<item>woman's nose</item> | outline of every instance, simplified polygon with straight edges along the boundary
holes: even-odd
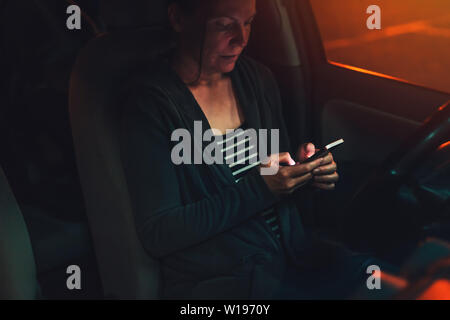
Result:
[[[234,36],[232,40],[232,44],[237,45],[243,47],[245,47],[247,44],[249,36],[249,32],[245,26],[238,25],[236,27]]]

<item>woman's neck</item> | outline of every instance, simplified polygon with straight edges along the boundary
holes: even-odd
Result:
[[[190,55],[182,52],[176,51],[173,56],[171,63],[172,67],[177,73],[184,83],[185,83],[192,87],[207,86],[209,87],[214,85],[224,78],[223,74],[219,72],[209,72],[203,68],[200,71],[199,63]]]

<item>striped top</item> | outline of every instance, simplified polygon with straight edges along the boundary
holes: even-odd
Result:
[[[230,133],[222,135],[222,139],[218,142],[222,155],[223,163],[226,163],[230,168],[237,184],[248,172],[253,168],[261,164],[259,157],[257,136],[251,134],[245,123]],[[261,213],[269,227],[277,238],[281,238],[278,216],[273,206]],[[257,131],[251,130],[255,133]]]

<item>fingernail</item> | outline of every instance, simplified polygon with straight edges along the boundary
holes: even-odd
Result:
[[[318,169],[314,169],[313,172],[315,174],[317,174],[321,171]]]

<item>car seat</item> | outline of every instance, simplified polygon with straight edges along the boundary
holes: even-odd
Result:
[[[6,178],[2,169],[0,167],[0,281],[1,285],[0,290],[0,299],[36,299],[40,294],[34,257],[30,239],[24,219]]]
[[[126,79],[135,70],[151,61],[157,54],[170,46],[167,24],[163,19],[166,15],[166,1],[136,1],[131,5],[122,1],[103,1],[100,8],[102,19],[110,31],[92,40],[79,54],[71,76],[69,96],[69,110],[78,169],[82,186],[91,233],[104,292],[106,298],[129,299],[158,299],[160,289],[160,275],[159,262],[146,253],[137,236],[133,214],[121,160],[118,140],[119,112],[119,93],[126,83]]]

